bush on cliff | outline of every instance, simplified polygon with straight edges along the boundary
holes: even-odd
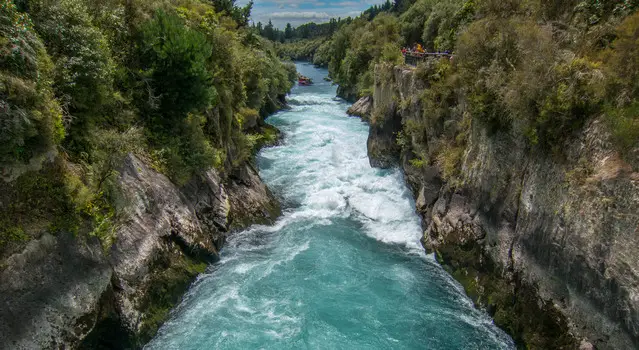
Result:
[[[264,115],[281,107],[281,99],[293,86],[295,67],[279,61],[272,45],[246,28],[247,7],[237,8],[233,2],[225,2],[223,12],[212,2],[195,0],[157,1],[19,0],[1,0],[0,5],[0,112],[4,120],[0,125],[0,169],[4,179],[0,187],[0,208],[3,218],[0,227],[1,252],[12,242],[21,242],[16,249],[27,240],[44,232],[69,231],[97,235],[107,246],[111,241],[119,210],[125,205],[117,189],[117,171],[128,152],[142,153],[175,182],[183,183],[196,174],[215,166],[226,173],[253,152],[239,120],[243,109],[259,111],[258,126]],[[36,197],[42,205],[28,205]],[[38,184],[30,184],[30,179],[37,179]]]
[[[599,109],[600,100],[596,90],[602,79],[598,64],[561,51],[554,39],[550,27],[521,19],[503,19],[496,17],[490,17],[473,23],[458,41],[457,67],[465,85],[469,87],[468,100],[470,109],[474,117],[486,123],[494,130],[515,128],[534,145],[557,149],[561,148],[561,143]]]
[[[345,89],[357,91],[359,95],[370,94],[373,83],[373,68],[376,63],[385,62],[398,64],[402,62],[402,57],[400,51],[399,23],[396,17],[388,14],[383,13],[376,16],[374,20],[368,23],[362,19],[358,19],[340,29],[333,38],[331,51],[333,55],[329,64],[329,69],[335,82]]]
[[[6,170],[10,167],[29,162],[32,158],[50,150],[61,141],[64,135],[59,104],[54,98],[52,90],[53,65],[34,29],[31,21],[27,15],[19,12],[13,2],[4,0],[0,4],[0,168]],[[3,170],[2,176],[8,176]]]
[[[626,153],[639,145],[639,11],[625,20],[616,28],[616,38],[609,49],[603,52],[605,67],[608,78],[608,99],[607,117],[615,143]]]
[[[180,183],[186,182],[192,173],[210,168],[214,163],[216,153],[204,136],[202,128],[203,121],[199,116],[191,114],[207,109],[217,96],[207,64],[212,54],[212,47],[208,43],[205,35],[186,26],[182,19],[175,15],[159,10],[151,21],[142,28],[140,50],[141,72],[141,81],[146,87],[147,96],[140,108],[144,113],[152,145],[162,150],[160,154],[166,157],[167,169],[172,178]]]
[[[37,32],[45,44],[46,48],[54,63],[54,93],[63,108],[65,122],[68,135],[65,140],[65,148],[76,155],[89,151],[91,140],[90,130],[99,126],[102,120],[104,106],[110,102],[113,82],[113,65],[107,40],[100,29],[93,25],[86,3],[80,0],[34,0],[27,3],[28,14],[33,20]]]

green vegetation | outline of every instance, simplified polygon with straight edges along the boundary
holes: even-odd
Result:
[[[52,149],[64,136],[64,130],[62,126],[61,109],[52,92],[53,65],[40,39],[34,31],[29,15],[19,12],[13,2],[3,1],[0,6],[0,111],[3,120],[0,126],[0,165],[3,170],[3,176],[8,174],[5,168],[26,162]]]
[[[376,105],[369,121],[379,128],[390,119],[393,108],[412,112],[402,114],[402,129],[394,136],[408,164],[416,169],[436,165],[448,186],[453,189],[463,185],[462,166],[467,155],[470,136],[484,133],[489,137],[506,138],[524,146],[528,152],[562,161],[567,156],[564,150],[577,141],[585,127],[595,122],[609,132],[611,144],[634,169],[639,165],[639,1],[633,0],[410,0],[398,2],[372,16],[365,14],[341,23],[336,31],[314,46],[313,61],[328,63],[330,77],[339,85],[338,94],[345,98],[373,96]],[[565,322],[550,304],[538,304],[536,286],[523,285],[518,276],[507,276],[508,282],[495,276],[503,276],[503,267],[490,266],[490,259],[480,246],[471,246],[462,240],[441,243],[437,256],[479,305],[486,307],[499,325],[511,334],[521,348],[543,349],[575,347]],[[399,48],[419,43],[428,51],[451,51],[452,58],[427,58],[413,67],[394,68],[403,63]],[[413,70],[414,84],[408,79],[401,80],[400,75],[408,69]]]
[[[350,22],[350,17],[344,20],[340,19],[332,19],[327,23],[318,24],[314,23],[307,23],[295,28],[288,23],[284,31],[275,28],[271,22],[264,26],[259,22],[251,28],[254,32],[274,42],[279,56],[286,59],[311,61],[318,66],[327,66],[330,58],[326,51],[326,45],[323,45],[332,34],[344,23]],[[320,47],[324,47],[324,55],[315,55]]]
[[[340,22],[339,27],[333,34],[305,51],[305,56],[313,52],[313,61],[323,65],[327,61],[330,75],[340,87],[337,93],[346,98],[371,95],[375,66],[380,63],[402,64],[399,48],[419,43],[428,51],[449,51],[454,53],[453,60],[428,60],[417,67],[417,74],[428,88],[423,91],[422,100],[424,115],[420,120],[404,125],[404,134],[417,141],[413,150],[418,158],[440,163],[452,176],[472,123],[481,123],[492,133],[511,132],[526,140],[531,148],[560,155],[565,146],[591,119],[603,117],[618,149],[627,155],[639,145],[638,116],[639,47],[637,41],[639,34],[639,2],[615,0],[604,1],[508,0],[413,0],[398,2],[354,19]],[[427,128],[442,136],[440,142],[446,154],[420,154]]]
[[[436,258],[453,277],[462,284],[468,295],[478,307],[484,308],[494,318],[495,324],[510,334],[521,349],[571,349],[577,346],[569,331],[567,321],[562,314],[558,313],[549,302],[538,303],[536,286],[525,284],[516,274],[510,282],[494,277],[499,275],[498,267],[490,263],[491,260],[481,246],[476,243],[450,242],[435,252]]]
[[[195,257],[173,254],[163,258],[159,258],[153,263],[156,267],[153,282],[148,288],[148,292],[141,301],[142,306],[141,309],[146,311],[143,316],[139,335],[135,337],[133,341],[139,346],[146,344],[157,332],[162,323],[167,319],[170,311],[180,300],[185,290],[192,282],[197,275],[203,273],[210,262],[200,257]]]
[[[350,17],[344,20],[340,18],[337,19],[332,19],[326,23],[317,24],[313,22],[307,23],[294,28],[288,23],[284,31],[283,31],[275,27],[270,20],[264,27],[261,22],[253,25],[252,29],[264,37],[272,41],[282,43],[289,42],[293,42],[301,40],[310,40],[318,38],[326,38],[334,33],[344,21],[350,21]]]
[[[372,93],[374,70],[375,64],[382,62],[400,64],[403,60],[400,50],[400,28],[398,19],[390,14],[382,13],[369,22],[362,18],[355,19],[352,23],[342,27],[333,37],[331,41],[331,50],[332,54],[329,66],[329,70],[332,78],[344,91],[355,92],[359,95]]]
[[[233,0],[106,1],[72,0],[0,0],[0,171],[3,178],[0,182],[0,254],[17,250],[29,240],[46,232],[66,231],[98,236],[106,249],[113,242],[118,215],[126,205],[117,185],[118,170],[128,153],[135,152],[152,160],[154,165],[179,185],[213,166],[226,173],[251,158],[256,146],[273,137],[273,131],[262,137],[263,117],[282,107],[284,95],[291,89],[296,74],[294,66],[280,62],[272,43],[256,34],[248,25],[251,6],[238,7]]]

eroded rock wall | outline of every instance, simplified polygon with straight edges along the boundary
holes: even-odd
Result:
[[[4,263],[0,271],[0,349],[53,349],[77,346],[78,342],[90,332],[97,319],[101,295],[109,288],[112,271],[97,239],[79,240],[69,233],[56,236],[45,234],[40,239],[31,241],[21,253],[12,255]]]
[[[375,99],[369,142],[371,165],[384,165],[388,159],[399,159],[416,199],[417,210],[423,219],[424,244],[465,288],[477,305],[486,309],[500,326],[512,334],[518,343],[533,348],[575,348],[592,345],[599,349],[631,349],[639,347],[639,177],[637,162],[624,160],[613,150],[602,122],[591,120],[580,134],[566,142],[562,158],[529,149],[524,141],[507,132],[490,132],[474,121],[461,160],[461,172],[457,177],[444,180],[436,161],[414,162],[416,155],[436,154],[442,146],[442,135],[434,128],[426,128],[420,139],[408,138],[400,151],[387,143],[398,132],[383,125],[425,124],[419,97],[427,86],[419,86],[411,68],[395,67],[377,76]],[[384,111],[383,117],[374,115]]]
[[[177,187],[165,176],[152,169],[148,163],[130,154],[120,172],[120,184],[129,204],[117,227],[116,240],[107,252],[96,239],[85,240],[62,234],[55,236],[45,234],[41,239],[30,242],[23,252],[9,257],[0,269],[0,292],[3,297],[0,306],[0,349],[75,348],[97,349],[120,348],[139,348],[152,337],[196,276],[218,258],[218,252],[231,228],[241,228],[254,222],[269,223],[279,215],[279,205],[250,164],[241,165],[234,174],[223,178],[213,169],[195,178],[183,187]]]

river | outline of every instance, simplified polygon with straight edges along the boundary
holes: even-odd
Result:
[[[348,104],[335,98],[335,87],[322,80],[327,71],[300,63],[297,70],[316,81],[313,86],[294,88],[289,98],[291,108],[269,117],[267,121],[285,133],[282,145],[262,150],[257,159],[262,178],[281,199],[286,211],[273,226],[255,226],[231,236],[221,252],[221,260],[201,275],[146,349],[505,349],[515,349],[512,340],[492,323],[486,314],[475,309],[458,284],[424,251],[419,242],[421,231],[412,200],[400,170],[380,170],[369,167],[366,149],[368,126],[358,119],[345,116]]]

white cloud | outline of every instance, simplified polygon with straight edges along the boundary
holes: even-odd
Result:
[[[285,11],[283,12],[276,12],[272,13],[269,17],[273,19],[329,19],[333,16],[325,12],[305,11]]]
[[[344,2],[340,2],[336,3],[337,6],[346,7],[354,7],[359,5],[359,3],[354,1],[342,1]]]
[[[267,23],[270,19],[276,27],[283,29],[288,22],[295,26],[310,22],[321,23],[327,22],[332,18],[338,18],[355,17],[372,4],[381,4],[386,0],[336,0],[332,1],[324,0],[255,0],[251,18],[254,23],[260,22]],[[237,0],[238,5],[249,0]]]

